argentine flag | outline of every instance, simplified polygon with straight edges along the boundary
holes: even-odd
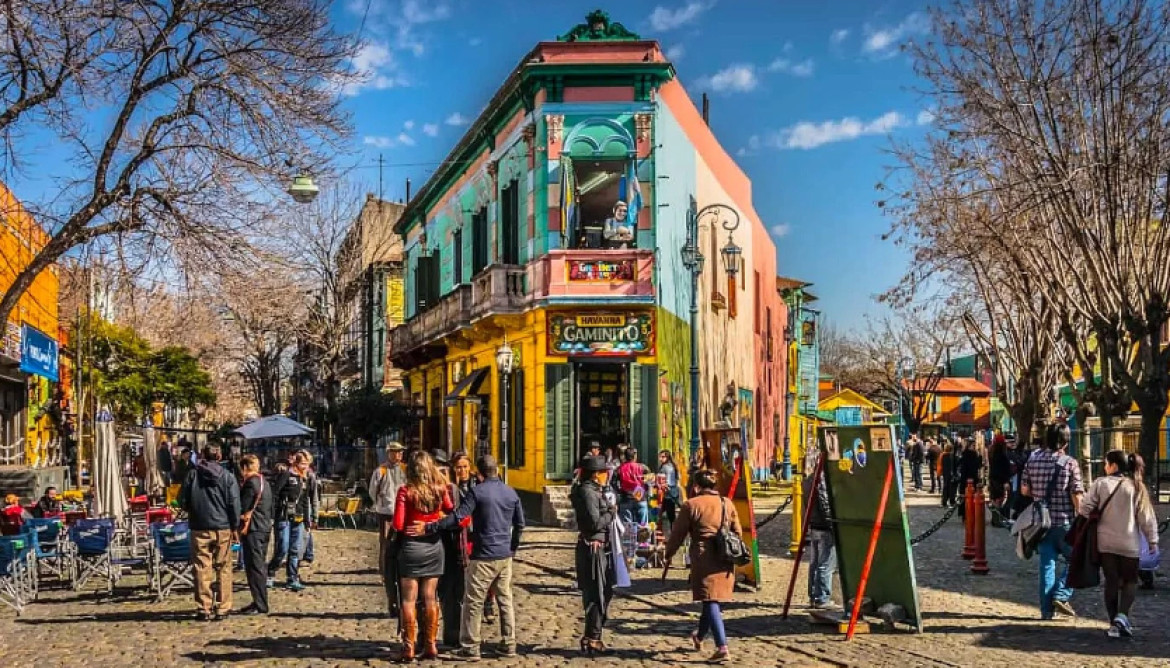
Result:
[[[628,162],[626,174],[621,179],[619,183],[619,194],[627,204],[628,210],[627,219],[633,229],[637,230],[639,212],[643,205],[641,191],[637,176],[637,158],[631,158]]]

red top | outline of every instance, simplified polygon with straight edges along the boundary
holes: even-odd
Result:
[[[394,521],[394,527],[396,531],[403,531],[407,525],[417,522],[435,522],[442,518],[444,514],[452,512],[454,507],[448,488],[444,486],[442,490],[442,495],[439,509],[432,512],[422,512],[408,496],[410,490],[404,485],[398,491],[395,504]]]

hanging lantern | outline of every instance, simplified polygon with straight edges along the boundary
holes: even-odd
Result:
[[[314,182],[311,176],[305,174],[301,174],[296,176],[287,191],[296,202],[303,204],[311,203],[315,199],[319,192],[319,188]]]

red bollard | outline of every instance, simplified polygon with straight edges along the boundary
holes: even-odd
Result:
[[[975,555],[971,568],[971,573],[979,575],[985,575],[989,573],[989,568],[986,557],[986,523],[986,504],[983,494],[980,490],[975,493],[974,500],[976,511],[974,521]]]
[[[975,494],[974,483],[969,481],[964,495],[965,513],[964,511],[965,529],[965,543],[961,553],[961,557],[969,560],[975,558],[975,503],[974,505]]]

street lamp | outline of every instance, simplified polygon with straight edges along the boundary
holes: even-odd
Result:
[[[903,401],[903,380],[906,376],[907,371],[912,371],[914,367],[914,360],[909,357],[902,357],[897,361],[895,372],[898,391],[898,414],[901,436],[903,442],[908,436],[908,432],[906,427],[904,406]],[[913,399],[911,393],[911,408],[913,405]]]
[[[515,355],[506,338],[496,353],[496,360],[501,379],[502,390],[501,443],[502,478],[506,483],[509,461],[508,425],[509,407],[508,403],[509,393],[509,381],[515,362]]]
[[[308,204],[315,200],[319,192],[319,188],[308,174],[302,173],[295,176],[287,191],[292,198],[297,202],[303,204]]]
[[[739,225],[740,217],[737,211],[729,206],[717,203],[710,204],[698,209],[693,196],[688,211],[687,238],[681,250],[682,264],[691,273],[690,335],[690,352],[691,356],[690,375],[691,386],[690,407],[691,418],[690,455],[692,459],[699,450],[699,399],[698,306],[699,278],[703,270],[705,259],[699,247],[699,237],[700,219],[712,215],[728,233],[728,243],[722,250],[725,268],[733,278],[738,271],[739,259],[743,250],[733,242],[732,234]]]

